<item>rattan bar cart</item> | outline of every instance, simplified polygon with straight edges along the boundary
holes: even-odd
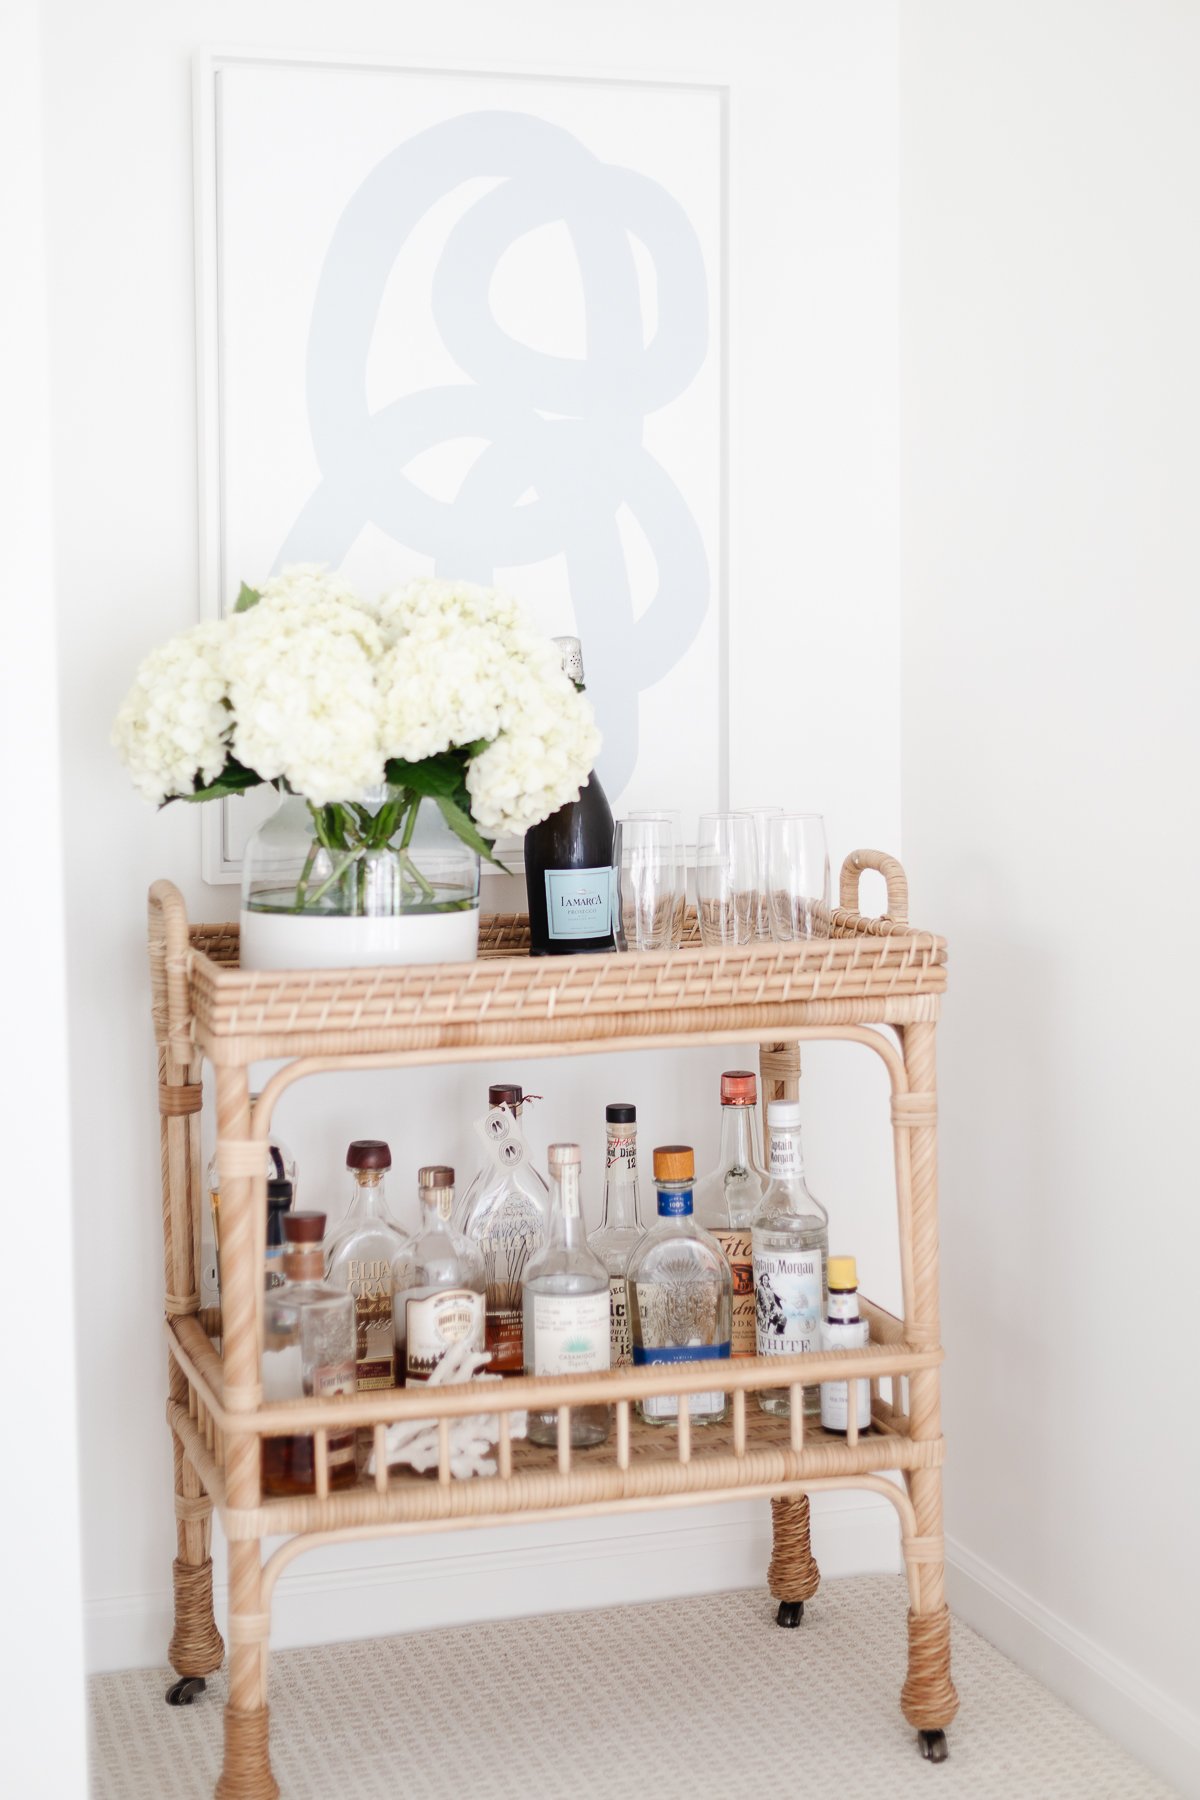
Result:
[[[267,1686],[271,1598],[279,1574],[298,1553],[330,1542],[585,1514],[622,1513],[756,1495],[771,1498],[775,1542],[767,1580],[783,1625],[798,1624],[820,1578],[809,1547],[808,1493],[851,1486],[883,1494],[898,1512],[909,1588],[908,1669],[900,1704],[930,1760],[941,1761],[955,1709],[943,1567],[936,1170],[935,1028],[946,978],[944,940],[908,927],[905,874],[895,858],[865,850],[847,858],[829,940],[721,951],[688,945],[673,954],[528,958],[525,920],[511,915],[483,921],[480,961],[455,965],[287,973],[241,973],[236,926],[190,926],[179,890],[162,880],[150,889],[150,952],[159,1075],[170,1425],[173,1436],[178,1554],[174,1564],[173,1703],[190,1701],[225,1656],[212,1608],[211,1515],[215,1505],[229,1545],[229,1684],[218,1800],[268,1800],[278,1793],[269,1760]],[[266,1200],[263,1151],[276,1101],[290,1084],[321,1072],[702,1044],[759,1044],[765,1098],[795,1095],[804,1040],[853,1041],[880,1056],[890,1077],[904,1318],[869,1305],[870,1347],[801,1357],[621,1369],[602,1375],[510,1380],[488,1386],[501,1431],[494,1478],[452,1479],[448,1421],[479,1409],[478,1389],[445,1387],[263,1405],[259,1383]],[[199,1309],[202,1066],[215,1069],[221,1204],[222,1309]],[[572,1452],[564,1429],[555,1452],[509,1436],[510,1412],[611,1402],[616,1426],[606,1447]],[[855,1376],[871,1378],[873,1429],[836,1438],[803,1417],[802,1387]],[[293,1499],[262,1497],[259,1441],[267,1435],[313,1431],[317,1492]],[[642,1427],[631,1404],[641,1395],[712,1390],[731,1394],[730,1421],[693,1432],[684,1406],[675,1427]],[[442,1456],[436,1475],[389,1471],[382,1451],[386,1426],[397,1419],[437,1419]],[[377,1472],[349,1490],[329,1492],[327,1433],[353,1425],[374,1432]],[[857,912],[859,873],[869,866],[886,877],[889,911],[878,919]],[[786,1382],[792,1389],[791,1419],[762,1414],[754,1393]],[[251,1107],[248,1065],[265,1059],[285,1063]],[[287,1540],[263,1564],[263,1538]]]

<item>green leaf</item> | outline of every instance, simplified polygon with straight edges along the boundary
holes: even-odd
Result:
[[[237,600],[234,607],[234,614],[240,614],[246,612],[258,604],[261,598],[260,592],[251,588],[244,580],[241,584]]]
[[[416,762],[408,762],[401,759],[391,759],[386,766],[386,777],[389,783],[405,789],[410,793],[432,798],[451,797],[463,789],[465,778],[464,766],[459,759],[461,753],[447,752]]]
[[[512,873],[494,853],[494,841],[484,837],[467,811],[448,796],[438,796],[438,805],[446,822],[465,844],[506,873]]]
[[[263,778],[254,771],[245,767],[230,756],[222,772],[214,782],[187,795],[171,796],[190,802],[203,802],[242,793],[262,783]]]

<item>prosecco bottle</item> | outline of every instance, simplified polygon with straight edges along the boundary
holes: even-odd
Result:
[[[613,867],[613,814],[601,785],[594,770],[576,801],[568,804],[526,831],[524,851],[532,956],[610,951],[615,948],[613,922],[615,887]],[[581,691],[584,685],[581,647],[577,637],[555,638],[562,653],[564,671]]]

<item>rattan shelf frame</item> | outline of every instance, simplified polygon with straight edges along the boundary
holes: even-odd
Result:
[[[847,859],[829,940],[728,951],[700,947],[692,924],[683,950],[667,956],[528,958],[526,921],[514,914],[484,920],[478,963],[442,967],[260,974],[237,968],[237,926],[190,926],[179,890],[162,881],[150,889],[150,953],[159,1078],[170,1425],[174,1450],[177,1530],[176,1623],[168,1655],[187,1689],[220,1665],[225,1652],[212,1612],[211,1519],[216,1507],[229,1544],[229,1676],[224,1763],[215,1793],[224,1800],[267,1800],[278,1791],[270,1769],[267,1682],[270,1599],[281,1568],[308,1548],[361,1538],[706,1503],[755,1494],[771,1496],[775,1543],[768,1583],[792,1623],[820,1581],[808,1537],[808,1492],[851,1485],[884,1495],[898,1512],[909,1586],[909,1669],[900,1704],[929,1749],[955,1714],[943,1572],[937,1261],[935,1030],[946,979],[945,940],[908,927],[905,875],[895,858],[865,850]],[[759,1045],[765,1100],[797,1092],[800,1043],[831,1038],[858,1043],[882,1058],[890,1080],[904,1319],[872,1307],[869,1349],[807,1357],[495,1384],[486,1404],[502,1421],[496,1477],[459,1483],[449,1475],[448,1419],[480,1408],[479,1396],[441,1388],[264,1406],[259,1379],[262,1321],[261,1256],[266,1206],[263,1147],[279,1097],[293,1082],[333,1070],[570,1054],[703,1043]],[[378,1469],[349,1491],[328,1491],[327,1432],[356,1424],[381,1451],[387,1423],[406,1416],[439,1420],[441,1466],[424,1477]],[[199,1118],[204,1062],[215,1070],[222,1199],[222,1314],[201,1313],[198,1290],[202,1196]],[[615,1407],[611,1444],[594,1452],[542,1451],[508,1435],[507,1415],[530,1404],[565,1409],[601,1398]],[[302,1428],[316,1437],[317,1493],[292,1499],[263,1498],[259,1482],[261,1438]],[[822,1379],[869,1378],[874,1429],[836,1439],[803,1419],[802,1392]],[[733,1397],[727,1425],[650,1427],[636,1421],[638,1394],[699,1391],[717,1384]],[[862,869],[879,869],[888,884],[888,913],[871,919],[856,910]],[[756,1390],[790,1385],[792,1419],[762,1414]],[[284,1063],[251,1108],[247,1065],[267,1059]],[[264,1566],[262,1538],[288,1535]]]

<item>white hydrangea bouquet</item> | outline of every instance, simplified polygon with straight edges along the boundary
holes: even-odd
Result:
[[[562,670],[558,648],[532,627],[518,601],[491,589],[439,579],[415,579],[371,604],[358,597],[342,577],[315,565],[293,565],[258,590],[243,586],[234,613],[174,637],[145,658],[117,716],[112,739],[142,795],[154,803],[213,800],[268,783],[307,802],[316,844],[339,871],[365,851],[408,844],[422,800],[435,801],[448,827],[473,851],[494,861],[493,842],[502,833],[523,830],[577,797],[592,768],[600,742],[589,702]],[[296,892],[297,911],[320,898],[311,865]]]

